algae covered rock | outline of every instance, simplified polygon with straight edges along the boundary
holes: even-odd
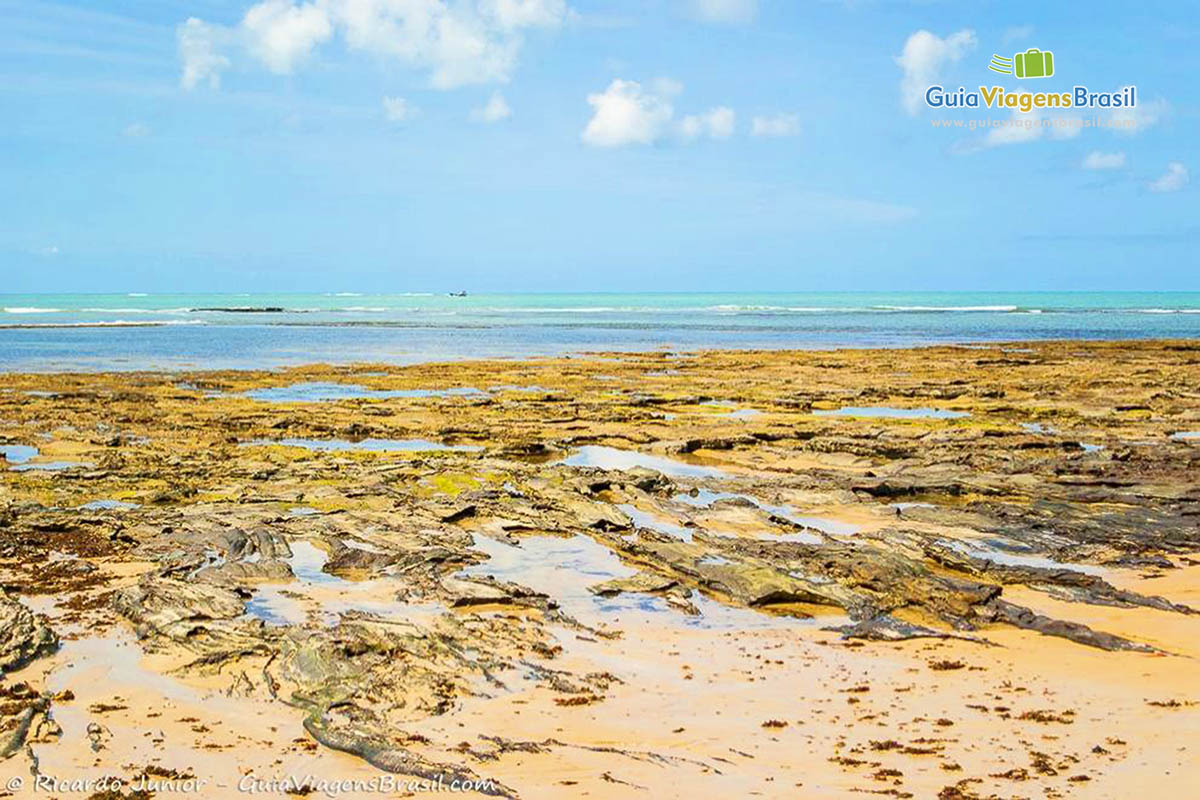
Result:
[[[56,650],[60,641],[43,616],[36,615],[18,601],[0,590],[0,674],[20,668],[35,659]]]

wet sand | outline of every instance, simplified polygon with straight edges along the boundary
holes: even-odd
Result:
[[[281,781],[315,779],[314,796],[378,797],[371,780],[420,797],[415,781],[490,781],[490,794],[525,798],[592,797],[1121,797],[1200,784],[1200,709],[1195,666],[1200,650],[1200,446],[1183,434],[1200,429],[1200,347],[1185,342],[1091,343],[800,353],[609,354],[569,359],[167,375],[0,375],[0,567],[4,589],[0,783],[14,796],[143,797],[126,789],[108,796],[86,783],[107,775],[207,797],[294,796]],[[80,784],[34,792],[37,777]]]

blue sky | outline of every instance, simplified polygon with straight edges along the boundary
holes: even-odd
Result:
[[[361,291],[474,290],[1200,289],[1196,74],[1200,74],[1200,22],[1187,2],[1064,3],[873,0],[651,0],[601,3],[590,0],[245,0],[55,2],[0,0],[0,291]],[[1008,119],[1010,112],[935,112],[914,101],[911,88],[933,81],[951,88],[998,84],[1011,90],[1139,87],[1134,130],[1081,130],[1072,135],[934,129],[932,119]],[[1056,76],[1033,83],[990,73],[988,60],[1031,47],[1055,51]]]

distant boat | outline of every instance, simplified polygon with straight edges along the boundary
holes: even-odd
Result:
[[[468,296],[466,291],[461,291],[457,292],[452,292],[448,293],[448,296],[453,297],[466,297]]]

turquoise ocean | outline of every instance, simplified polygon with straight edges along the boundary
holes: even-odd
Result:
[[[1055,339],[1200,338],[1200,292],[1110,293],[866,293],[672,293],[474,294],[463,296],[417,292],[389,294],[335,292],[307,294],[0,294],[0,371],[268,369],[307,363],[382,362],[404,364],[471,358],[516,358],[597,351],[895,347],[912,345]]]

